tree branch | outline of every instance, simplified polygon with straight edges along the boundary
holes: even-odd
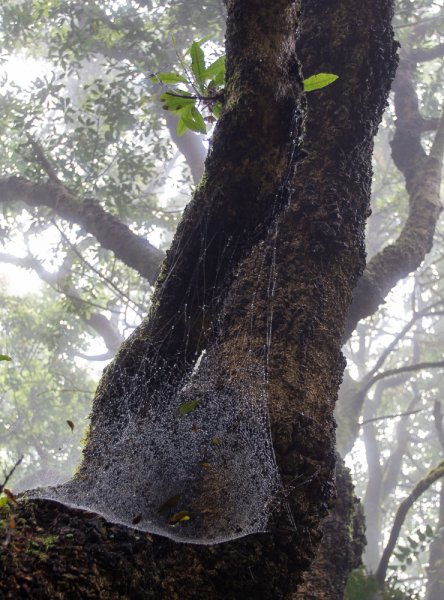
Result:
[[[440,44],[432,48],[419,48],[415,50],[412,54],[412,58],[418,63],[433,60],[444,56],[444,44]]]
[[[380,379],[403,373],[412,372],[418,371],[424,369],[437,368],[444,367],[444,361],[438,361],[436,362],[426,362],[409,365],[406,366],[388,370],[384,372],[376,374],[372,379],[365,384],[360,393],[365,393]]]
[[[434,469],[430,470],[428,474],[422,479],[418,483],[410,494],[400,505],[396,514],[388,543],[382,555],[380,563],[376,572],[375,577],[378,582],[379,587],[383,589],[389,561],[394,549],[402,526],[409,510],[416,500],[434,483],[439,479],[444,476],[444,461],[441,461]]]
[[[361,427],[373,422],[386,419],[390,419],[400,417],[407,416],[421,412],[428,409],[418,409],[420,410],[411,411],[403,413],[392,414],[390,415],[385,415],[369,419],[366,420],[361,423],[360,424]]]
[[[442,117],[430,154],[427,156],[421,145],[421,134],[423,130],[423,119],[419,112],[418,99],[413,83],[413,76],[416,64],[408,52],[404,52],[395,81],[396,132],[392,144],[392,156],[396,165],[404,175],[409,196],[409,215],[402,231],[396,241],[375,255],[367,265],[363,275],[356,286],[344,337],[344,342],[348,339],[360,320],[374,314],[392,288],[411,272],[416,270],[432,247],[435,228],[442,208],[439,198],[444,142],[444,117]]]
[[[145,239],[133,233],[128,226],[112,215],[104,210],[98,202],[88,199],[81,201],[70,191],[63,186],[51,180],[45,184],[35,184],[21,177],[12,177],[7,179],[0,179],[0,203],[9,203],[22,201],[32,208],[45,207],[53,209],[56,214],[67,221],[80,225],[84,230],[94,236],[102,247],[112,251],[116,257],[135,270],[153,285],[156,280],[160,265],[165,255],[162,251],[156,248]]]
[[[61,185],[62,185],[60,181],[45,155],[39,143],[35,141],[31,135],[26,131],[27,138],[35,153],[37,159],[39,163],[43,168],[49,177],[50,180]]]

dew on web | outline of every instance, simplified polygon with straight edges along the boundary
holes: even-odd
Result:
[[[279,487],[279,478],[269,433],[265,373],[259,361],[247,356],[236,374],[221,368],[217,354],[210,350],[201,357],[201,363],[188,382],[181,382],[174,391],[167,385],[152,401],[148,415],[135,414],[130,409],[149,387],[142,368],[138,377],[127,378],[123,371],[119,379],[124,392],[121,401],[121,414],[125,423],[123,430],[119,422],[96,442],[103,445],[95,450],[100,459],[93,467],[81,471],[82,479],[74,479],[62,486],[40,490],[39,496],[102,514],[107,519],[179,541],[203,544],[214,544],[264,530],[270,513],[270,505]]]
[[[272,336],[273,300],[276,282],[275,270],[277,226],[274,221],[268,233],[268,241],[256,239],[256,264],[245,306],[249,306],[234,328],[224,327],[230,303],[236,304],[235,282],[247,255],[242,250],[243,230],[227,236],[212,223],[210,229],[210,202],[194,222],[193,239],[198,240],[199,250],[192,276],[186,283],[179,308],[162,314],[163,319],[155,336],[134,347],[128,342],[121,356],[109,366],[96,395],[88,440],[78,473],[64,484],[30,491],[27,497],[52,499],[69,506],[96,512],[110,521],[183,542],[199,544],[215,544],[264,531],[282,488],[271,438],[268,404],[268,359]],[[161,302],[169,280],[180,277],[180,252],[175,252],[156,298]],[[187,246],[180,229],[176,249]],[[290,170],[281,195],[289,195]],[[211,284],[207,282],[207,263],[212,274]],[[152,310],[153,323],[158,315]]]

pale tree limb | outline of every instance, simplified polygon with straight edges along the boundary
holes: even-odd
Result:
[[[165,255],[163,251],[156,248],[145,239],[133,233],[127,226],[114,216],[104,210],[98,202],[90,199],[81,200],[65,187],[51,180],[44,184],[37,184],[19,176],[0,180],[0,203],[8,204],[23,202],[32,208],[46,207],[52,209],[55,214],[73,224],[79,225],[88,233],[94,236],[102,247],[112,251],[116,257],[129,267],[133,268],[153,285],[156,280],[160,265]]]
[[[421,143],[421,135],[424,130],[423,119],[419,111],[419,104],[413,80],[416,64],[411,52],[403,51],[394,84],[396,117],[397,116],[395,137],[391,143],[394,163],[404,175],[409,196],[409,215],[397,240],[375,255],[368,264],[354,291],[353,301],[349,311],[344,341],[348,339],[360,320],[375,313],[389,292],[399,281],[418,268],[432,247],[436,225],[442,208],[439,197],[444,149],[444,114],[441,118],[432,148],[428,156],[423,149]]]
[[[389,540],[381,558],[378,568],[375,574],[376,579],[380,588],[384,587],[385,578],[390,558],[394,550],[403,524],[410,508],[429,487],[439,479],[444,476],[444,459],[435,468],[431,469],[427,475],[418,482],[410,494],[400,505],[397,511],[391,532]]]

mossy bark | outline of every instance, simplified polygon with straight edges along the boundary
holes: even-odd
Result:
[[[240,346],[238,333],[249,323],[250,344],[257,349],[270,332],[268,275],[276,276],[268,370],[271,424],[275,451],[285,490],[271,518],[268,532],[213,546],[185,545],[107,525],[103,531],[101,519],[46,503],[29,503],[42,530],[60,535],[56,554],[64,572],[72,572],[68,591],[58,592],[51,564],[32,563],[47,597],[86,598],[226,599],[245,600],[292,599],[302,576],[313,560],[321,537],[319,526],[334,496],[335,443],[333,410],[344,365],[340,344],[353,287],[364,266],[364,228],[369,204],[373,139],[381,118],[396,65],[391,18],[394,3],[383,0],[316,0],[304,2],[303,29],[298,51],[306,77],[319,72],[335,73],[340,78],[332,85],[310,96],[304,142],[308,155],[294,175],[291,208],[280,221],[278,239],[269,229],[288,204],[288,180],[296,155],[288,151],[298,143],[302,119],[298,100],[301,81],[293,52],[297,19],[296,4],[287,0],[278,2],[230,0],[227,50],[229,81],[227,105],[216,135],[203,182],[185,215],[162,272],[151,317],[121,350],[97,392],[85,464],[94,459],[95,416],[105,414],[114,419],[110,380],[117,391],[119,369],[136,369],[139,357],[158,349],[155,335],[174,319],[186,296],[190,298],[193,324],[183,369],[211,339],[215,315],[222,315],[221,361],[233,361]],[[176,360],[186,327],[178,321],[167,339],[165,360]],[[95,551],[76,531],[96,529]],[[230,239],[233,251],[221,260],[219,251]],[[70,524],[71,544],[63,536],[63,520]],[[263,42],[269,29],[280,43]],[[90,596],[85,595],[86,584],[78,572],[91,581]],[[20,585],[18,571],[11,570],[11,578]],[[205,285],[195,274],[205,269]],[[267,115],[271,100],[277,112]],[[256,299],[253,312],[250,305],[253,292]],[[230,356],[223,353],[230,344]],[[202,239],[206,240],[202,258]],[[285,509],[287,502],[292,520]]]

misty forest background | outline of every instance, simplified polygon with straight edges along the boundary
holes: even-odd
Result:
[[[0,363],[0,460],[7,472],[23,456],[8,487],[40,483],[78,462],[92,396],[102,371],[122,343],[147,314],[157,268],[146,269],[114,251],[106,237],[107,221],[100,221],[99,207],[158,248],[159,265],[183,210],[200,179],[212,124],[208,122],[206,136],[188,131],[178,138],[176,117],[162,109],[159,97],[165,89],[150,80],[152,73],[178,69],[171,33],[180,52],[205,36],[210,36],[203,46],[208,61],[222,55],[226,12],[221,0],[81,2],[66,0],[3,1],[0,10],[0,148],[0,352],[13,358]],[[360,323],[343,349],[348,363],[337,409],[338,450],[352,471],[357,496],[362,498],[367,524],[365,566],[353,574],[347,592],[349,600],[372,593],[372,580],[364,575],[376,571],[400,504],[443,457],[444,299],[443,293],[444,250],[443,223],[439,221],[432,249],[420,269],[400,282],[377,313]],[[416,128],[423,152],[429,152],[444,105],[444,1],[398,0],[393,27],[402,48],[396,85],[407,85],[419,104],[398,126]],[[387,574],[387,593],[394,597],[421,598],[429,591],[444,559],[444,487],[439,479],[421,495],[406,515]],[[397,115],[392,95],[379,130],[373,161],[372,213],[367,228],[368,260],[398,237],[408,217],[409,195],[404,176],[390,158]],[[83,226],[83,218],[75,206],[30,205],[20,185],[12,186],[12,175],[37,184],[58,180],[98,213],[94,235]],[[72,433],[67,420],[75,425]]]

